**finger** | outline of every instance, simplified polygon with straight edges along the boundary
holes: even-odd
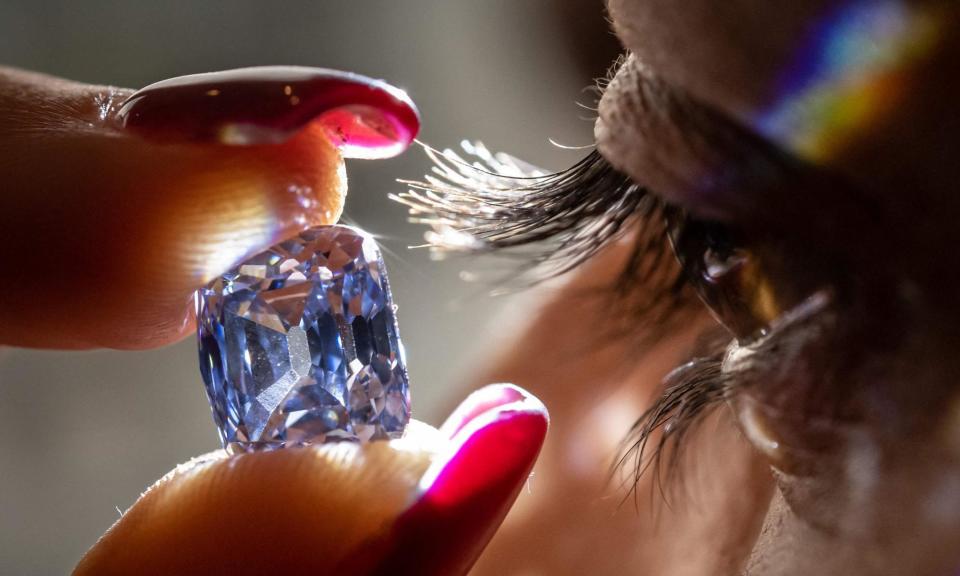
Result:
[[[82,84],[0,68],[0,231],[0,259],[8,264],[6,280],[0,288],[0,343],[37,347],[82,348],[94,347],[145,348],[173,342],[192,330],[192,292],[229,265],[307,227],[337,221],[347,188],[341,150],[352,155],[382,156],[399,152],[416,133],[416,108],[397,90],[358,76],[301,68],[273,68],[194,76],[158,84],[134,94],[127,90]]]
[[[538,400],[511,386],[492,386],[465,400],[465,405],[484,405],[488,408],[461,411],[449,437],[427,426],[413,424],[403,440],[363,445],[346,443],[200,459],[178,468],[151,488],[101,539],[79,563],[75,575],[144,574],[247,574],[300,573],[322,575],[404,574],[433,575],[464,574],[496,529],[525,481],[542,444],[547,428],[547,413]]]
[[[451,441],[420,480],[422,494],[393,527],[390,552],[374,573],[378,575],[399,574],[449,575],[466,574],[494,535],[528,478],[545,439],[549,421],[546,409],[540,401],[525,391],[509,385],[485,387],[471,395],[441,428],[441,432],[452,433]]]

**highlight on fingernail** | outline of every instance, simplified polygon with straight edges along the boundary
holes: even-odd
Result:
[[[419,113],[407,93],[385,82],[353,73],[319,68],[288,66],[265,66],[183,76],[161,81],[138,90],[120,106],[115,119],[122,129],[156,140],[208,142],[230,145],[257,145],[283,142],[308,124],[318,123],[344,156],[350,158],[386,158],[400,153],[408,147],[419,131]]]
[[[421,478],[414,502],[398,520],[393,530],[392,552],[387,554],[382,570],[373,573],[465,574],[473,564],[505,517],[528,478],[545,439],[549,421],[546,409],[540,401],[520,388],[503,384],[489,386],[474,393],[457,409],[440,431],[453,434]]]
[[[506,384],[499,384],[486,386],[473,392],[457,407],[440,428],[440,433],[448,438],[452,438],[468,424],[488,412],[501,410],[505,406],[517,403],[519,406],[532,405],[538,409],[542,406],[537,399],[517,386]]]
[[[438,485],[438,480],[459,462],[468,460],[471,454],[463,452],[473,447],[470,443],[488,428],[496,428],[499,433],[510,434],[520,427],[518,421],[532,416],[532,433],[537,452],[543,438],[538,432],[541,426],[544,434],[549,423],[549,417],[546,409],[540,400],[522,389],[511,384],[497,384],[484,387],[472,393],[451,415],[440,429],[441,434],[451,438],[446,453],[439,456],[421,479],[420,488],[425,492],[441,493],[442,489]],[[503,462],[480,462],[491,469],[490,473],[498,473]]]

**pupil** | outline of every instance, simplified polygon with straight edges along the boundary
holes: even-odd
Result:
[[[717,320],[727,328],[739,339],[748,339],[762,332],[767,323],[755,313],[756,286],[755,269],[751,264],[749,251],[743,248],[736,232],[719,223],[694,220],[685,215],[675,216],[668,220],[671,231],[671,238],[675,253],[693,287]]]
[[[716,280],[746,263],[747,257],[747,252],[738,247],[734,239],[728,229],[713,223],[704,223],[703,228],[703,272],[708,280]]]

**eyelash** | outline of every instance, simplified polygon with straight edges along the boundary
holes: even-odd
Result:
[[[393,197],[408,206],[415,222],[430,225],[437,234],[432,247],[446,251],[468,249],[473,252],[510,250],[536,245],[539,251],[527,255],[529,259],[525,271],[551,269],[547,275],[560,275],[586,261],[623,230],[628,221],[648,215],[657,208],[657,201],[641,187],[616,171],[595,151],[568,169],[558,173],[546,173],[505,154],[492,154],[482,144],[465,142],[461,146],[474,160],[469,162],[450,149],[442,152],[423,146],[434,167],[423,181],[403,181],[411,190]],[[462,243],[464,233],[479,242]]]
[[[611,337],[638,335],[643,346],[700,307],[690,305],[696,300],[670,244],[668,222],[685,216],[612,167],[596,150],[567,170],[550,174],[503,153],[494,154],[481,144],[464,141],[461,145],[469,160],[451,150],[439,151],[421,144],[434,167],[423,180],[400,180],[409,190],[390,197],[408,207],[413,222],[428,225],[427,246],[438,252],[496,253],[521,257],[523,263],[513,276],[526,279],[527,285],[570,271],[589,260],[610,243],[633,232],[633,248],[620,275],[611,288],[618,314]],[[634,491],[641,476],[652,467],[659,482],[661,460],[667,455],[668,472],[676,471],[683,440],[711,407],[724,397],[727,387],[719,369],[724,340],[713,339],[702,356],[673,371],[664,379],[662,396],[637,420],[626,439],[613,472],[630,470],[629,479]]]
[[[494,253],[520,260],[520,266],[510,276],[510,282],[526,287],[573,270],[597,255],[607,245],[633,233],[633,249],[611,291],[617,302],[620,322],[610,322],[611,338],[650,331],[637,331],[636,319],[648,326],[663,326],[678,316],[694,298],[686,286],[682,270],[673,257],[666,229],[666,204],[616,170],[596,151],[562,172],[548,173],[504,153],[493,154],[480,143],[461,143],[470,162],[451,150],[441,151],[422,145],[434,167],[423,180],[400,180],[409,190],[390,197],[408,207],[412,222],[430,226],[426,246],[437,253],[464,252],[473,254]]]
[[[650,408],[635,422],[623,443],[619,457],[613,469],[614,473],[621,471],[627,472],[626,483],[629,487],[625,499],[632,494],[636,499],[638,482],[648,470],[653,474],[654,484],[664,498],[663,479],[674,479],[682,461],[684,440],[704,418],[728,393],[728,380],[721,371],[722,353],[718,351],[709,356],[691,360],[666,375],[662,382],[663,392]],[[666,476],[662,473],[665,464]]]

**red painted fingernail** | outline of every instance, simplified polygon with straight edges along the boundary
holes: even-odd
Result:
[[[405,92],[382,81],[351,73],[318,68],[283,66],[270,66],[239,69],[173,78],[150,85],[132,94],[118,110],[116,118],[121,127],[153,139],[198,141],[237,145],[271,144],[283,141],[305,126],[315,122],[321,125],[346,158],[382,158],[396,155],[408,147],[419,130],[419,114],[413,102]]]
[[[453,432],[448,455],[439,458],[421,480],[421,495],[395,526],[391,551],[376,574],[454,575],[467,573],[505,517],[527,479],[543,444],[549,423],[547,411],[540,401],[525,391],[509,385],[493,385],[475,393],[465,401],[441,430]]]
[[[473,392],[457,407],[440,428],[440,433],[447,438],[452,438],[471,421],[478,417],[483,413],[496,408],[527,399],[531,396],[519,387],[504,384],[487,386]]]

